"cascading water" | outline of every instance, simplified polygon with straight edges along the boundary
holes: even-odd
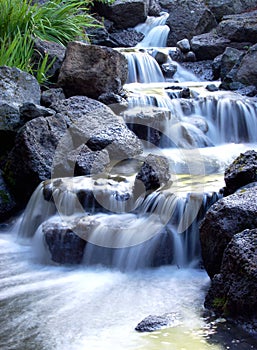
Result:
[[[129,65],[129,76],[126,89],[133,92],[129,98],[129,109],[123,115],[126,122],[137,133],[138,126],[148,128],[144,143],[146,152],[165,156],[170,161],[171,183],[147,195],[138,195],[134,192],[135,174],[125,177],[122,169],[107,179],[97,179],[81,177],[50,180],[41,184],[33,195],[23,215],[10,232],[2,230],[0,238],[0,265],[4,267],[0,272],[1,285],[0,300],[2,311],[0,318],[0,349],[5,350],[18,349],[35,350],[128,349],[223,350],[223,345],[208,343],[208,337],[213,331],[213,323],[209,329],[201,315],[205,291],[209,281],[205,271],[192,267],[198,266],[200,255],[198,224],[211,204],[219,198],[218,190],[223,186],[222,171],[241,152],[249,148],[257,148],[256,102],[231,93],[202,95],[202,83],[178,65],[174,78],[177,83],[166,83],[155,58],[137,48],[125,54]],[[133,330],[136,324],[148,314],[162,314],[172,312],[179,312],[182,320],[180,325],[142,336]],[[166,22],[167,14],[162,14],[161,18],[148,18],[147,23],[136,28],[147,36],[157,30],[161,38],[162,29],[167,32]],[[59,263],[71,262],[70,257],[75,262],[81,263],[80,267],[66,266],[60,267]],[[183,85],[190,88],[191,98],[183,98]],[[180,82],[190,80],[195,82],[184,85]],[[148,41],[148,45],[156,46],[155,42]]]

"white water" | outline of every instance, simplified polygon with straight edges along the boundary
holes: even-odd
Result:
[[[92,350],[158,349],[191,350],[217,350],[222,348],[217,345],[211,345],[207,344],[208,336],[211,331],[200,316],[204,295],[204,290],[210,282],[205,272],[198,270],[179,270],[173,266],[124,274],[118,271],[101,268],[75,268],[47,266],[38,265],[30,248],[16,244],[8,234],[0,234],[0,266],[5,267],[0,270],[1,283],[0,298],[1,307],[0,324],[0,350]],[[150,314],[155,314],[159,315],[170,311],[179,313],[182,317],[182,324],[176,327],[145,334],[135,332],[134,328],[139,321]]]

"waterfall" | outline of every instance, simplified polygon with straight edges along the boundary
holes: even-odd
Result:
[[[159,26],[152,28],[142,41],[137,44],[136,47],[165,47],[167,42],[168,35],[170,31],[170,28],[166,25],[159,25]]]
[[[125,51],[124,53],[128,61],[128,68],[129,72],[128,73],[127,84],[136,82],[141,83],[145,83],[165,81],[161,70],[158,64],[154,58],[146,52],[142,51],[128,52]]]

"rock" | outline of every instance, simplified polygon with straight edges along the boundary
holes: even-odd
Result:
[[[219,24],[217,28],[217,33],[222,36],[232,41],[237,42],[249,42],[253,44],[257,43],[257,9],[256,11],[248,12],[242,14],[236,15],[232,15],[223,17],[223,19]],[[257,6],[257,1],[256,4]]]
[[[170,179],[169,164],[166,158],[162,156],[152,155],[154,154],[148,154],[144,161],[142,166],[136,177],[136,181],[135,183],[137,187],[138,181],[143,184],[146,192],[150,191],[155,190],[163,185],[167,184]]]
[[[169,51],[169,55],[171,59],[177,62],[182,62],[183,60],[183,55],[180,49],[176,48],[170,48]]]
[[[246,229],[253,229],[257,227],[257,218],[256,214],[257,210],[257,187],[255,187],[243,190],[237,193],[231,195],[220,200],[209,209],[203,221],[200,226],[200,237],[204,267],[211,278],[216,274],[220,273],[221,264],[224,251],[234,235]]]
[[[124,30],[115,32],[110,34],[109,36],[110,40],[115,43],[115,46],[113,47],[133,47],[135,46],[144,38],[144,34],[143,34],[132,29],[127,29],[129,30]]]
[[[220,64],[220,76],[222,80],[224,79],[241,57],[243,54],[243,52],[234,48],[228,47],[227,47],[221,57]]]
[[[174,75],[177,71],[177,65],[174,63],[165,63],[161,65],[161,69],[166,80],[167,79],[172,79]]]
[[[4,178],[15,195],[15,198],[22,206],[27,202],[34,190],[41,181],[51,178],[51,170],[54,153],[59,141],[66,131],[67,126],[63,118],[47,117],[48,118],[40,117],[27,122],[19,132],[16,137],[14,146],[8,157],[4,170]]]
[[[196,56],[197,60],[208,60],[213,59],[219,55],[223,53],[226,48],[227,47],[231,45],[231,41],[228,39],[218,35],[213,31],[211,32],[202,34],[194,36],[191,40],[191,47]]]
[[[9,218],[14,212],[16,208],[16,203],[6,184],[2,176],[2,172],[0,169],[0,222],[2,222]]]
[[[170,31],[167,42],[167,46],[175,46],[177,42],[185,38],[190,39],[194,36],[204,33],[209,31],[217,25],[214,15],[211,12],[205,5],[203,1],[193,0],[187,0],[183,1],[177,0],[172,1],[164,0],[160,1],[161,6],[169,12],[169,17],[165,23],[170,27]]]
[[[190,51],[191,47],[190,48],[190,43],[188,39],[183,39],[179,41],[176,44],[176,46],[180,49],[182,53],[186,53]]]
[[[127,0],[129,1],[116,0],[113,4],[109,5],[105,4],[99,2],[99,3],[95,4],[95,7],[98,13],[111,21],[115,24],[116,28],[123,29],[134,27],[138,24],[143,22],[146,20],[147,16],[148,9],[147,2],[143,0]]]
[[[10,187],[22,203],[26,202],[33,191],[41,181],[52,178],[50,176],[59,177],[63,174],[63,168],[60,170],[57,165],[67,162],[67,154],[84,144],[92,151],[95,152],[107,149],[109,156],[112,160],[132,158],[142,152],[142,146],[140,140],[126,126],[122,118],[114,114],[111,109],[99,102],[83,96],[77,96],[64,100],[60,100],[51,106],[56,112],[56,117],[40,117],[27,122],[17,135],[14,146],[8,158],[4,171],[5,178]]]
[[[222,314],[227,317],[251,319],[257,317],[257,239],[257,229],[247,229],[242,232],[235,234],[227,246],[224,252],[220,273],[214,276],[205,300],[205,306],[213,310],[217,313]]]
[[[257,1],[255,0],[217,0],[207,0],[206,3],[208,7],[213,13],[219,22],[221,20],[223,16],[233,14],[237,14],[242,12],[248,10],[255,8],[257,5]]]
[[[189,70],[202,80],[206,80],[209,81],[213,80],[212,65],[212,61],[210,60],[203,60],[205,61],[191,62],[183,62],[182,65],[185,68]]]
[[[37,117],[44,117],[53,116],[55,115],[55,111],[49,108],[44,107],[39,105],[35,105],[34,103],[24,103],[19,109],[22,121],[24,122],[24,124],[28,121],[33,119]]]
[[[115,114],[119,115],[122,112],[128,108],[128,103],[125,98],[124,98],[119,95],[112,93],[104,93],[99,96],[98,101],[108,106],[113,110]]]
[[[103,93],[119,93],[121,90],[123,85],[126,81],[128,72],[127,61],[124,55],[110,48],[93,45],[89,45],[79,42],[70,42],[67,47],[65,59],[61,68],[58,80],[59,86],[63,88],[66,96],[83,95],[96,99]]]
[[[208,84],[206,87],[207,90],[211,92],[214,92],[219,90],[217,86],[214,84]]]
[[[73,232],[72,227],[68,223],[64,222],[55,223],[53,222],[45,222],[42,226],[42,231],[44,239],[49,250],[51,256],[51,260],[57,263],[62,264],[80,264],[83,258],[84,249],[86,244],[86,241],[79,237],[77,234]]]
[[[157,315],[150,315],[148,316],[139,323],[135,328],[136,331],[141,332],[152,332],[156,330],[168,327],[175,327],[181,324],[181,316],[177,313],[172,312],[174,313],[167,313],[159,316]]]
[[[46,73],[46,75],[51,82],[57,82],[58,77],[61,66],[64,59],[65,54],[65,50],[66,50],[64,46],[55,42],[48,41],[39,39],[37,38],[34,43],[34,53],[32,59],[33,64],[35,69],[40,65],[40,61],[47,55],[48,55],[47,64],[47,66],[51,65],[49,69]]]
[[[225,169],[225,175],[224,177],[226,185],[225,192],[226,195],[233,193],[240,188],[250,183],[257,181],[257,154],[254,150],[250,150],[242,153]]]
[[[33,76],[28,73],[24,72],[17,68],[13,68],[5,66],[1,66],[0,69],[0,100],[4,101],[5,104],[16,105],[20,105],[26,102],[30,102],[39,105],[40,103],[40,87],[37,81]]]
[[[196,56],[194,52],[190,51],[184,54],[184,61],[187,62],[195,62],[196,60]]]
[[[51,106],[51,104],[59,101],[65,99],[65,96],[63,91],[62,88],[50,88],[50,89],[43,91],[41,95],[41,104],[47,108]]]
[[[149,16],[156,16],[156,17],[160,16],[161,11],[161,7],[158,0],[149,0],[148,15]]]
[[[239,82],[245,85],[253,85],[257,87],[257,69],[256,65],[257,55],[257,44],[256,44],[250,48],[244,56],[243,56],[241,61],[239,61],[239,65],[236,70],[234,80]]]

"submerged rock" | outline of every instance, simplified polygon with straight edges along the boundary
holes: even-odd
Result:
[[[81,42],[70,42],[67,47],[64,61],[62,65],[58,79],[58,85],[62,87],[67,97],[78,95],[82,95],[97,99],[101,94],[110,92],[117,93],[121,91],[123,85],[126,81],[128,72],[127,65],[127,61],[124,55],[110,48],[97,46],[98,45],[88,45]]]
[[[136,331],[141,332],[152,332],[154,331],[162,328],[175,327],[181,324],[181,316],[177,313],[173,312],[175,313],[167,313],[159,316],[155,315],[150,315],[148,316],[139,323],[135,328]]]
[[[257,227],[257,187],[245,189],[227,197],[221,199],[209,209],[200,227],[200,237],[204,267],[211,278],[220,272],[224,251],[234,235],[246,229],[253,229]]]
[[[234,235],[224,252],[220,273],[214,276],[205,301],[205,306],[213,310],[218,313],[226,316],[237,317],[246,319],[257,318],[257,240],[257,229],[250,230],[248,229],[240,233]]]

